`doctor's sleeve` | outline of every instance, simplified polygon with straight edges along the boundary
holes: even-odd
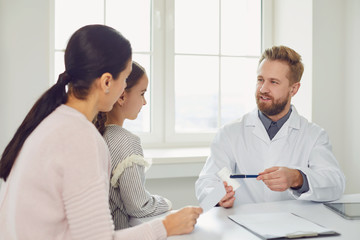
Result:
[[[306,200],[318,201],[319,202],[336,200],[340,198],[344,192],[345,188],[345,177],[340,168],[339,164],[334,155],[332,151],[332,147],[327,134],[322,128],[315,143],[315,144],[311,150],[308,162],[308,168],[299,168],[306,176],[308,181],[309,187],[309,191],[300,195],[293,192],[293,194],[297,199]]]
[[[231,160],[231,143],[228,138],[223,128],[221,128],[215,137],[211,145],[210,150],[210,154],[200,174],[198,179],[195,184],[195,191],[197,199],[201,202],[221,181],[217,174],[224,166],[233,171],[235,167],[235,162]]]

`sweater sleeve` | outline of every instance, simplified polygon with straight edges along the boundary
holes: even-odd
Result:
[[[157,195],[153,195],[148,192],[145,187],[145,181],[144,166],[139,164],[132,164],[132,166],[125,168],[123,172],[120,176],[117,183],[119,187],[115,188],[111,187],[111,191],[120,191],[121,200],[118,201],[123,201],[127,214],[133,217],[146,217],[158,215],[167,211],[171,209],[171,202],[165,198]]]
[[[167,239],[167,233],[161,219],[156,219],[149,222],[133,227],[118,231],[116,231],[114,236],[114,240],[126,239],[139,240],[163,240]]]
[[[93,182],[83,191],[68,198],[64,199],[66,214],[68,221],[72,239],[76,240],[79,239],[86,239],[90,240],[94,239],[117,239],[130,239],[161,240],[166,239],[166,230],[160,218],[147,223],[131,228],[114,232],[114,228],[108,204],[106,185],[104,184],[105,180],[98,180]]]
[[[109,207],[105,182],[105,179],[100,179],[90,183],[87,188],[80,192],[64,199],[65,210],[68,221],[72,239],[76,240],[79,239],[112,239],[114,228],[112,221]]]

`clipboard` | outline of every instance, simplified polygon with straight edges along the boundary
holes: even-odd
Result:
[[[341,234],[326,228],[308,220],[297,215],[289,212],[278,212],[276,213],[268,213],[246,214],[240,214],[232,215],[228,216],[231,220],[240,225],[255,235],[263,239],[275,240],[276,239],[294,239],[312,237],[337,236]]]

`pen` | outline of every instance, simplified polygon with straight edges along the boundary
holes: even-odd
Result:
[[[256,178],[260,175],[253,175],[239,174],[233,174],[229,176],[231,177],[229,178]]]

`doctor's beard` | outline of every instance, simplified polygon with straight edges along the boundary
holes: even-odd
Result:
[[[285,108],[285,107],[290,100],[290,94],[288,93],[286,97],[278,100],[274,101],[273,97],[270,96],[266,94],[260,94],[258,91],[256,94],[256,102],[259,110],[263,113],[268,116],[274,116],[282,112]],[[271,102],[269,106],[269,103],[260,102],[260,97],[263,96],[271,99]]]

